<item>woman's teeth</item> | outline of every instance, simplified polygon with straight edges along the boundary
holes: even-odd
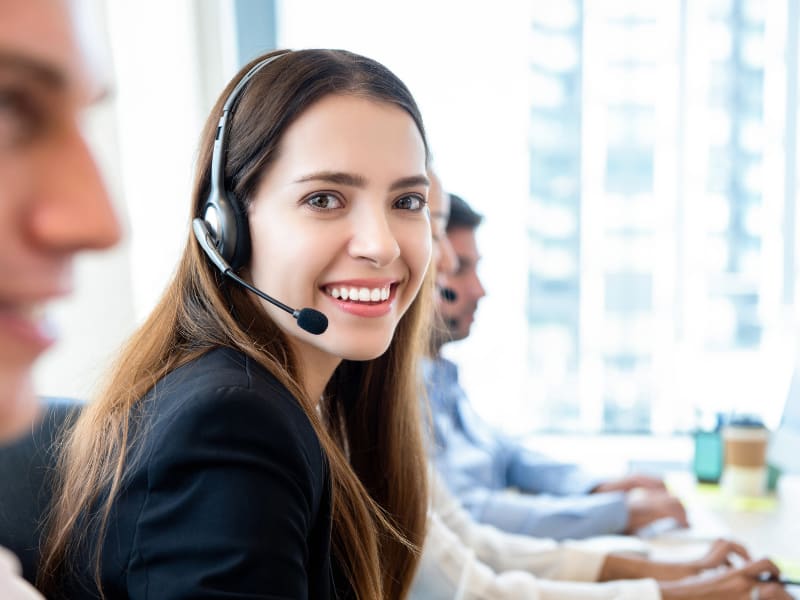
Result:
[[[386,286],[381,288],[351,287],[330,287],[326,288],[326,292],[331,296],[337,299],[361,302],[378,302],[388,300],[390,293],[390,286]]]

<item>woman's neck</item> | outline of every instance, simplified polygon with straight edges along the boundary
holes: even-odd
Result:
[[[21,375],[17,373],[13,374],[0,370],[0,443],[9,441],[21,436],[24,432],[29,431],[31,427],[38,419],[42,408],[38,399],[33,390],[32,380],[30,374]]]
[[[329,354],[312,346],[298,343],[294,348],[295,354],[299,363],[300,383],[302,387],[312,400],[319,401],[334,371],[341,362],[341,358]]]

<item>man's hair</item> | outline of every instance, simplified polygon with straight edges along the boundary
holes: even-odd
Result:
[[[450,203],[450,212],[448,222],[446,228],[447,232],[461,228],[476,229],[482,222],[483,216],[472,209],[465,200],[455,194],[449,193]]]

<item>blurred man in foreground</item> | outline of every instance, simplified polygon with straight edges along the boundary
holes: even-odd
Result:
[[[73,259],[78,250],[107,248],[119,239],[120,229],[99,174],[80,129],[80,113],[107,93],[84,52],[85,40],[78,37],[81,14],[76,2],[64,0],[0,0],[0,443],[8,443],[25,434],[38,419],[41,407],[32,386],[32,370],[36,359],[56,341],[44,311],[47,303],[71,292]],[[12,554],[0,551],[0,597],[7,599],[36,598],[40,596],[14,573],[18,567]],[[14,481],[1,481],[0,485],[13,486]]]

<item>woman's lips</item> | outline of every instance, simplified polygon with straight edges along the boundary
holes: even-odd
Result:
[[[370,318],[382,317],[390,312],[396,296],[397,284],[393,283],[385,286],[341,286],[331,285],[324,288],[327,297],[336,307],[343,311],[356,316]]]

